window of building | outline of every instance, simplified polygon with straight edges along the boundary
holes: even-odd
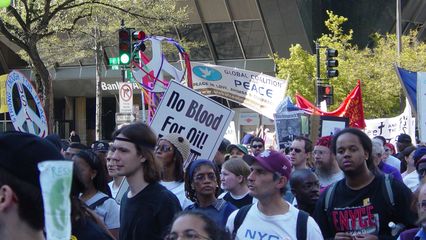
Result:
[[[213,43],[214,49],[219,60],[236,59],[242,59],[243,55],[240,46],[238,42],[236,33],[233,26],[231,22],[224,22],[222,23],[211,23],[207,24],[208,29]]]
[[[212,59],[208,44],[202,29],[201,24],[193,24],[185,27],[179,30],[181,37],[189,41],[191,46],[190,46],[191,48],[189,52],[191,61],[192,60],[199,61],[205,61],[210,60]]]
[[[268,54],[271,54],[267,41],[266,35],[260,20],[254,20],[252,21],[237,21],[236,24],[237,28],[246,57],[247,58],[263,58],[268,57]]]

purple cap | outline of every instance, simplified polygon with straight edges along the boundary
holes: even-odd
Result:
[[[246,155],[242,158],[250,165],[252,165],[255,161],[268,171],[282,175],[280,176],[285,176],[288,180],[290,176],[292,170],[292,166],[290,161],[287,156],[279,152],[271,150],[265,150],[257,156]]]

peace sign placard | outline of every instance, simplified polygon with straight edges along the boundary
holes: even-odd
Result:
[[[44,138],[48,133],[46,116],[40,100],[37,95],[33,87],[23,74],[18,71],[14,70],[8,76],[6,83],[6,101],[8,108],[10,117],[15,129],[15,130],[34,134]]]

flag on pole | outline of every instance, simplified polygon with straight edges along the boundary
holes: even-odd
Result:
[[[296,105],[300,108],[311,114],[318,114],[322,116],[326,116],[345,117],[349,118],[349,126],[352,127],[364,129],[366,125],[364,120],[364,116],[361,89],[360,83],[359,79],[357,85],[346,98],[342,104],[334,111],[330,112],[323,111],[307,100],[300,95],[296,93]]]
[[[414,72],[395,66],[396,72],[398,76],[402,86],[409,101],[409,102],[414,110],[415,111],[417,111],[417,101],[416,97],[417,79],[417,72]]]

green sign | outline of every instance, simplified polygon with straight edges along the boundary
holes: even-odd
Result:
[[[130,69],[126,69],[125,74],[125,78],[131,81],[134,81],[135,80],[133,76],[132,71]]]
[[[119,57],[115,57],[107,59],[109,60],[109,65],[113,66],[118,65],[120,65],[120,61]]]

